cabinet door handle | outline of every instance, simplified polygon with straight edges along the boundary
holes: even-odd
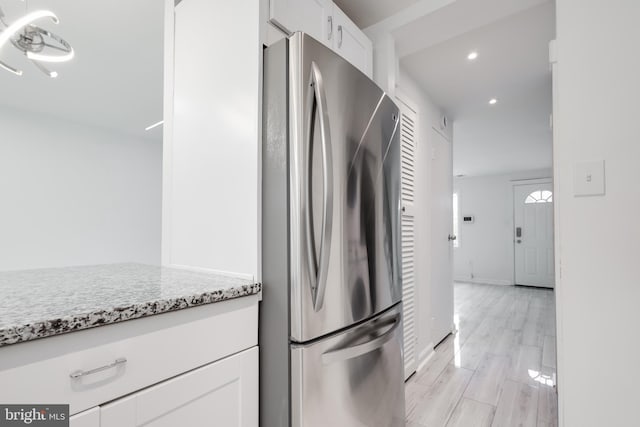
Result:
[[[83,371],[85,370],[80,370],[72,372],[69,376],[73,379],[77,379],[89,375],[100,372],[123,365],[127,362],[127,358],[121,357],[123,358],[118,358],[114,361],[109,364],[89,370]]]
[[[342,25],[338,25],[338,32],[339,36],[338,43],[338,48],[341,48],[343,41],[343,29]]]
[[[331,40],[333,31],[333,19],[332,15],[327,17],[329,30],[328,33],[328,40]]]

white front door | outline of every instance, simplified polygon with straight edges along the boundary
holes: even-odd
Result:
[[[553,213],[553,185],[549,183],[518,185],[514,186],[514,212],[515,266],[515,284],[522,285],[553,288],[555,283],[554,268]]]
[[[433,140],[432,149],[431,174],[431,249],[432,256],[431,275],[432,293],[431,306],[433,317],[433,335],[434,345],[439,342],[452,332],[453,324],[453,265],[452,260],[453,243],[451,239],[453,232],[452,200],[453,196],[453,171],[451,142],[433,128],[432,133]]]

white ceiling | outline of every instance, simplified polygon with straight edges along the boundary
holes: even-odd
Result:
[[[29,11],[43,8],[53,11],[61,22],[57,25],[42,19],[37,24],[63,37],[74,47],[76,55],[71,62],[50,66],[60,73],[57,79],[48,78],[11,46],[5,46],[0,53],[3,61],[23,69],[23,76],[19,77],[0,69],[0,104],[22,110],[47,114],[85,124],[109,128],[118,132],[161,141],[161,127],[145,133],[145,127],[162,119],[163,79],[163,41],[164,15],[163,2],[156,0],[120,0],[98,1],[76,0],[28,0]],[[24,2],[17,0],[4,0],[1,4],[10,22],[24,13]]]
[[[393,34],[401,65],[454,121],[454,174],[481,175],[536,169],[550,168],[552,136],[549,126],[549,116],[551,112],[551,79],[548,60],[548,43],[555,37],[555,4],[552,0],[425,0],[396,2],[389,0],[344,0],[337,2],[354,21],[364,27],[376,24],[367,30],[372,34],[387,30]],[[479,58],[472,64],[465,57],[473,50],[478,50]],[[499,103],[491,108],[487,103],[491,97],[499,98]]]
[[[492,97],[499,98],[519,91],[532,82],[549,80],[550,74],[548,56],[548,44],[554,37],[554,8],[552,3],[547,3],[446,41],[402,58],[401,64],[421,85],[429,94],[434,102],[440,106],[454,119],[463,118],[486,106],[486,102]],[[477,51],[479,56],[475,61],[468,61],[467,56],[470,51]]]
[[[418,2],[420,0],[333,0],[360,28],[366,28]]]
[[[503,173],[532,169],[551,168],[552,134],[549,125],[549,117],[552,111],[551,84],[548,56],[548,45],[555,32],[554,3],[549,2],[464,34],[402,58],[401,64],[416,80],[432,98],[454,120],[454,174],[477,175]],[[476,61],[471,62],[465,57],[474,49],[480,54]],[[500,101],[492,107],[487,103],[493,96]]]
[[[549,3],[549,0],[420,0],[423,2],[441,6],[429,13],[416,16],[410,21],[405,23],[402,27],[393,29],[393,34],[396,42],[398,54],[402,57],[436,45],[474,30],[491,24],[539,5]]]

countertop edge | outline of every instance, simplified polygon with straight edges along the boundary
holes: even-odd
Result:
[[[28,324],[11,326],[0,329],[0,347],[77,331],[89,329],[136,319],[224,301],[259,294],[262,290],[261,282],[237,286],[232,286],[198,294],[174,298],[162,299],[101,310],[70,316],[45,320]]]

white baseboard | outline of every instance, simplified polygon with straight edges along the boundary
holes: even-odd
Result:
[[[426,348],[419,353],[418,356],[416,372],[420,372],[427,364],[434,355],[435,353],[433,343],[429,343]]]
[[[474,279],[466,278],[455,278],[454,281],[457,282],[467,283],[480,284],[496,285],[505,286],[512,286],[515,284],[510,280],[498,279],[494,279],[472,278]]]

